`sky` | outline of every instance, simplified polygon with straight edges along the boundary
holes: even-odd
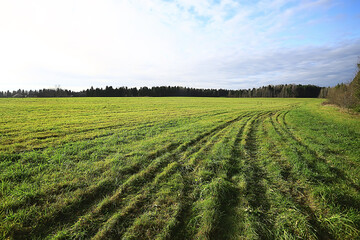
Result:
[[[356,65],[360,60],[360,0],[132,0],[0,0],[0,90],[37,89],[59,87],[74,90],[82,90],[92,87],[101,87],[182,86],[186,87],[240,89],[258,87],[271,84],[312,84],[320,86],[333,86],[339,83],[351,81],[357,70]]]

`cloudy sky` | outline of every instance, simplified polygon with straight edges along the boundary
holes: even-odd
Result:
[[[360,56],[360,0],[354,0],[132,0],[0,0],[0,90],[32,89],[49,88],[59,85],[63,88],[79,90],[91,87],[120,86],[138,87],[143,86],[175,85],[204,88],[223,88],[234,89],[256,87],[271,84],[291,83],[330,86],[351,80],[356,71],[356,65]]]

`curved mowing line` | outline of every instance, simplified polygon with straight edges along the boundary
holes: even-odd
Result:
[[[303,220],[302,226],[308,226],[306,231],[300,229],[301,237],[309,238],[316,237],[316,235],[308,219],[309,214],[307,213],[308,209],[304,209],[301,199],[302,194],[300,194],[294,189],[299,189],[299,184],[296,178],[291,174],[292,168],[290,164],[286,164],[281,158],[281,154],[278,149],[282,143],[275,143],[274,139],[272,139],[267,128],[264,123],[263,128],[264,137],[266,141],[273,143],[271,148],[272,154],[266,156],[266,158],[271,158],[270,162],[276,162],[276,165],[272,165],[270,170],[273,171],[274,166],[280,171],[275,177],[270,175],[267,179],[268,183],[273,186],[272,188],[275,193],[279,194],[284,201],[276,198],[277,205],[281,202],[280,209],[291,209],[295,210],[298,209],[301,211],[297,211],[296,216]],[[289,223],[280,219],[280,225],[274,230],[282,235],[286,232],[278,232],[278,228],[282,228],[289,229],[292,235],[296,235],[297,228],[293,229],[294,226],[287,224],[292,224],[291,219]],[[273,125],[269,124],[269,128],[274,129]],[[276,154],[274,157],[273,154],[275,149]],[[265,151],[270,150],[267,146]],[[266,163],[265,168],[270,164]],[[270,117],[268,122],[270,123]],[[301,192],[304,192],[303,188]],[[285,200],[285,206],[283,203]]]
[[[319,163],[315,163],[313,168],[309,169],[310,173],[310,177],[314,180],[309,184],[312,184],[313,188],[323,191],[325,183],[328,194],[321,196],[315,195],[318,201],[327,204],[328,208],[326,208],[322,205],[318,206],[318,212],[321,212],[325,218],[330,218],[334,215],[348,214],[352,215],[353,210],[358,211],[360,210],[359,204],[359,200],[355,197],[356,193],[348,194],[343,198],[339,199],[336,198],[337,194],[342,191],[347,192],[347,187],[351,187],[355,192],[359,193],[359,186],[353,183],[347,177],[341,170],[331,166],[325,161]],[[344,228],[346,228],[347,234],[352,235],[356,239],[359,235],[359,224],[355,221],[345,218],[343,221],[349,221],[346,223],[342,222],[334,223],[330,221],[325,221],[326,231],[327,235],[334,234],[337,238],[342,238],[344,234]],[[298,144],[307,151],[312,153],[314,151],[305,144]],[[327,176],[330,174],[336,176]],[[343,185],[345,181],[347,185]],[[289,129],[284,129],[284,131],[288,130]],[[319,230],[325,229],[324,227]]]
[[[126,229],[126,228],[130,226],[137,216],[143,212],[142,209],[147,207],[150,203],[152,199],[147,198],[144,202],[137,202],[137,199],[140,193],[134,198],[135,200],[131,200],[131,206],[135,207],[138,209],[131,208],[132,210],[130,214],[128,213],[129,211],[126,206],[125,209],[121,209],[111,217],[98,233],[97,233],[95,237],[100,239],[104,237],[110,238],[113,228],[116,224],[120,224],[122,221],[122,231],[117,233],[118,234],[116,237],[120,238]],[[204,146],[198,151],[193,151],[187,158],[186,154],[182,159],[179,159],[176,163],[181,164],[184,159],[188,159],[192,157],[191,156],[196,154],[204,149]],[[140,192],[141,196],[145,190],[147,195],[151,195],[147,190],[147,189]],[[208,138],[204,138],[197,144],[200,145]],[[219,135],[224,129],[213,135],[213,137]],[[181,169],[177,169],[179,170],[175,172],[177,172]]]
[[[3,208],[9,210],[10,210],[15,213],[17,211],[22,208],[25,204],[30,206],[35,204],[39,206],[49,202],[45,198],[44,201],[39,201],[40,198],[41,200],[41,196],[46,196],[53,195],[59,193],[61,193],[61,190],[64,189],[64,186],[58,185],[55,190],[54,188],[53,188],[48,191],[43,192],[31,197],[32,198],[26,198],[24,199],[20,202],[16,202],[16,204],[8,205]],[[147,156],[147,159],[151,160],[177,147],[178,146],[171,145],[170,146],[166,146],[165,148],[158,150],[158,151]],[[101,171],[109,166],[110,163],[107,163],[107,164],[97,169],[97,171]],[[132,172],[136,170],[137,166],[135,166],[135,169],[127,169],[127,172]],[[106,158],[113,155],[113,152],[109,152],[111,153],[103,158]],[[97,192],[97,190],[92,188],[91,192]],[[80,189],[78,188],[74,188],[70,190],[73,191]],[[88,197],[88,195],[85,189],[85,197]],[[109,193],[111,190],[110,188],[105,194]],[[107,176],[106,172],[101,175]],[[95,186],[90,186],[91,188]],[[109,184],[106,185],[110,185],[110,182]],[[100,192],[102,191],[101,189]]]
[[[187,216],[191,215],[190,212],[190,205],[192,200],[189,196],[194,189],[193,182],[196,177],[191,175],[200,169],[199,163],[195,158],[195,162],[189,160],[190,164],[195,164],[198,166],[190,171],[183,171],[182,174],[184,181],[185,188],[183,190],[182,199],[176,215],[174,215],[173,220],[167,225],[169,226],[165,228],[166,232],[159,236],[167,236],[163,238],[171,239],[182,238],[186,238],[187,233],[181,234],[181,232],[186,232],[186,226],[189,221]],[[219,142],[214,139],[208,145],[204,147],[204,151],[206,151]],[[222,134],[218,136],[222,138],[220,139],[226,138],[227,134]],[[230,129],[231,130],[234,128]]]
[[[325,158],[321,156],[315,151],[308,146],[308,145],[304,143],[295,136],[290,130],[287,123],[286,122],[285,118],[288,113],[288,110],[281,115],[278,115],[277,118],[281,118],[282,119],[278,120],[279,125],[281,128],[286,134],[288,136],[297,144],[303,148],[318,160],[320,160],[325,163],[327,162]]]
[[[232,190],[228,193],[231,194],[230,199],[221,199],[222,196],[218,196],[220,204],[217,210],[219,218],[216,225],[208,232],[207,236],[211,239],[228,239],[232,238],[234,234],[240,236],[242,232],[238,227],[239,222],[237,224],[233,222],[236,219],[237,211],[236,209],[240,201],[240,190],[237,183],[235,179],[232,179],[232,177],[239,174],[242,170],[240,164],[241,160],[248,159],[250,156],[255,157],[255,154],[251,153],[246,156],[245,157],[246,153],[245,153],[247,146],[242,144],[249,144],[250,138],[253,134],[252,133],[255,125],[264,117],[271,112],[258,112],[253,118],[249,119],[245,123],[239,130],[232,144],[232,152],[229,164],[231,167],[227,173],[227,178],[229,182]]]
[[[107,177],[99,183],[90,186],[84,189],[79,195],[73,202],[68,202],[55,212],[47,217],[42,219],[42,221],[37,223],[36,227],[30,230],[31,224],[26,228],[32,232],[28,233],[24,232],[24,233],[19,232],[16,234],[25,234],[38,235],[43,236],[49,234],[53,230],[51,226],[58,226],[62,224],[74,222],[77,220],[77,216],[87,211],[92,204],[97,202],[100,199],[112,192],[118,187],[111,178]],[[154,159],[154,156],[161,156],[165,154],[167,150],[170,151],[174,148],[174,144],[169,144],[169,145],[155,153],[149,154],[147,157],[149,160]],[[102,174],[102,176],[107,176],[105,175],[109,172],[107,171]],[[126,171],[130,171],[127,168]],[[24,226],[28,226],[25,223]]]
[[[280,160],[280,155],[279,151],[277,151],[277,155],[278,157],[274,159],[277,163],[279,163],[281,167],[281,171],[280,173],[283,179],[286,181],[290,176],[292,168],[291,165],[285,165],[283,161]],[[272,127],[276,134],[280,136],[280,134],[274,126],[272,121],[272,117],[277,113],[273,113],[273,114],[269,116],[269,122],[271,123],[271,127]],[[271,137],[268,130],[265,125],[264,123],[262,127],[265,136]],[[274,145],[275,147],[275,144]],[[294,181],[295,183],[295,180]]]
[[[119,239],[123,235],[125,231],[131,224],[138,215],[140,215],[153,199],[153,195],[158,189],[161,182],[174,174],[178,171],[180,166],[178,162],[172,162],[165,168],[163,172],[159,173],[155,178],[153,182],[143,187],[140,191],[136,193],[136,196],[130,199],[128,204],[113,214],[102,226],[97,232],[93,239],[110,239],[114,238]],[[122,227],[119,230],[119,224]],[[116,226],[117,230],[113,231]]]
[[[307,169],[311,169],[311,165],[310,167],[309,164],[306,158],[298,147],[297,145],[297,141],[293,142],[295,141],[288,135],[290,134],[286,132],[281,125],[277,120],[280,113],[275,115],[276,125],[274,120],[273,122],[273,118],[270,118],[270,122],[273,128],[279,137],[281,138],[282,142],[286,142],[287,144],[288,145],[293,147],[290,147],[290,148],[295,155],[299,158],[302,166]],[[293,144],[291,143],[295,143],[295,145]],[[300,171],[301,173],[301,168]]]
[[[202,220],[204,216],[200,218],[201,222],[200,223],[199,230],[196,235],[196,238],[203,239],[213,238],[216,239],[218,235],[221,239],[221,234],[217,235],[220,228],[219,224],[221,224],[219,216],[223,215],[224,208],[221,208],[222,204],[228,204],[228,199],[226,199],[226,203],[222,195],[222,191],[217,193],[221,195],[212,196],[208,196],[210,201],[214,203],[219,201],[220,205],[216,204],[216,207],[213,209],[207,209],[207,211],[205,207],[204,213],[198,213],[202,215],[206,213],[209,218],[205,221]],[[180,239],[184,237],[184,232],[186,235],[186,227],[190,222],[192,215],[190,209],[191,205],[189,203],[187,213],[184,217],[185,221],[176,229],[179,230],[175,232],[176,235],[171,238]],[[244,129],[244,126],[246,126],[254,119],[259,118],[262,114],[266,114],[265,112],[263,113],[256,113],[251,118],[247,119],[236,135],[232,139],[236,138],[236,136],[239,136]],[[225,179],[224,180],[221,176],[218,180],[221,182],[209,182],[209,184],[214,185],[213,187],[217,186],[217,185],[225,187],[225,189],[231,188],[231,183]],[[230,166],[226,171],[230,171],[231,167],[231,160],[226,164]],[[228,144],[237,140],[231,140],[230,138]],[[225,172],[226,176],[228,176],[230,172]],[[214,220],[211,216],[217,217]],[[203,204],[199,203],[200,207]],[[194,202],[192,205],[196,204]],[[212,222],[207,222],[210,220]]]
[[[276,116],[276,119],[280,128],[284,131],[289,138],[290,138],[300,146],[304,148],[314,156],[318,159],[316,160],[322,160],[320,161],[326,162],[326,159],[320,156],[319,156],[317,152],[309,148],[309,146],[308,146],[295,137],[295,136],[289,129],[285,121],[285,117],[288,113],[290,111],[286,111]]]
[[[115,131],[121,127],[131,130],[141,129],[142,128],[147,127],[155,122],[153,121],[148,121],[140,124],[140,126],[134,127],[128,123],[124,124],[108,125],[96,128],[97,125],[93,125],[96,127],[91,129],[91,125],[86,125],[86,129],[78,129],[74,131],[68,132],[63,132],[59,133],[53,132],[55,134],[62,137],[69,136],[69,138],[65,139],[64,138],[60,139],[58,137],[54,137],[54,135],[44,138],[35,137],[30,139],[20,139],[16,141],[16,143],[23,143],[31,141],[38,139],[46,140],[46,141],[41,142],[41,145],[51,142],[47,140],[52,139],[58,140],[60,141],[53,146],[58,145],[58,143],[65,144],[72,142],[99,139],[103,138],[108,137],[115,134],[115,132],[109,132],[113,127]],[[37,150],[41,151],[48,148],[48,146],[42,147],[35,147],[30,149],[26,149],[26,145],[16,150],[11,151],[8,153],[12,153],[27,152]],[[211,117],[228,113],[229,112],[225,112],[219,113],[215,112],[215,113],[199,115],[193,119],[200,119],[204,117]],[[6,144],[2,144],[0,147],[8,147],[12,146],[15,142],[10,139],[8,141],[11,141]],[[81,137],[85,133],[90,132],[95,130],[99,132],[91,136],[87,136]],[[180,116],[185,118],[190,117],[187,115],[185,116],[181,115]],[[102,130],[109,130],[104,133],[101,133]],[[161,129],[168,130],[168,128],[163,128]],[[72,129],[70,126],[66,128]],[[28,132],[29,134],[33,132]]]
[[[346,181],[348,185],[358,192],[360,191],[360,186],[351,181],[345,172],[338,168],[332,166],[327,162],[326,158],[321,156],[307,144],[304,143],[297,139],[295,135],[290,131],[287,123],[286,122],[286,116],[288,113],[288,111],[283,114],[281,119],[284,126],[279,125],[282,127],[282,128],[293,140],[307,151],[311,153],[311,155],[315,156],[316,160],[320,160],[325,164],[327,173],[328,172],[330,172],[336,175],[336,177],[328,177],[328,179],[324,180],[329,183],[337,182],[342,181]],[[317,143],[313,141],[309,141],[315,144],[317,144]]]
[[[102,184],[93,185],[89,187],[82,193],[79,196],[74,202],[66,203],[63,208],[58,210],[53,214],[45,218],[34,228],[29,227],[23,234],[29,234],[29,230],[31,229],[31,234],[37,235],[41,234],[41,235],[50,233],[52,229],[49,225],[59,225],[76,221],[76,216],[81,214],[83,211],[88,209],[91,204],[96,202],[105,195],[106,195],[113,191],[117,186],[112,183],[111,179],[107,179],[109,180],[102,181]],[[146,158],[150,160],[158,158],[170,151],[170,152],[179,147],[185,148],[194,144],[217,131],[218,131],[241,118],[241,114],[240,116],[222,124],[202,134],[196,138],[187,143],[181,145],[181,143],[175,144],[171,144],[162,149],[148,155]],[[103,175],[107,173],[105,172]]]
[[[229,161],[230,168],[226,174],[226,180],[230,182],[232,186],[232,191],[233,196],[225,201],[222,201],[219,207],[219,211],[222,211],[218,220],[218,224],[211,235],[211,239],[230,239],[234,238],[230,235],[234,235],[239,229],[239,222],[237,222],[237,211],[236,209],[240,201],[240,193],[241,189],[237,186],[237,182],[232,178],[240,173],[241,169],[240,162],[243,157],[244,159],[243,148],[240,147],[242,138],[243,138],[245,126],[246,126],[252,118],[248,118],[239,129],[232,144],[231,156]]]
[[[208,137],[225,128],[231,124],[236,121],[241,117],[236,118],[218,126],[207,132],[202,134],[196,138],[184,144],[179,145],[173,152],[169,153],[164,151],[159,155],[155,154],[154,158],[157,159],[149,165],[146,169],[142,171],[137,174],[131,176],[114,194],[110,199],[106,199],[87,217],[76,225],[83,224],[87,218],[92,220],[95,217],[100,215],[105,212],[107,213],[113,211],[117,208],[118,201],[131,193],[136,191],[137,188],[132,188],[133,185],[136,185],[136,183],[147,183],[156,176],[156,173],[169,163],[171,158],[176,158],[176,155],[186,150],[186,148],[196,144],[202,141],[203,139]],[[167,159],[158,159],[164,157],[164,154],[168,154]]]
[[[282,114],[281,118],[278,122],[280,127],[286,134],[286,135],[292,139],[294,143],[306,150],[305,151],[310,153],[314,158],[313,162],[309,164],[311,168],[310,170],[315,173],[321,173],[316,170],[316,161],[320,161],[319,160],[323,163],[326,168],[325,170],[332,173],[336,174],[336,178],[330,177],[325,181],[328,182],[332,183],[334,182],[338,182],[339,180],[343,180],[348,181],[348,183],[358,191],[360,187],[355,184],[351,185],[351,181],[349,181],[344,172],[337,168],[333,167],[330,166],[327,162],[326,158],[321,156],[309,146],[298,139],[296,137],[289,129],[286,123],[285,118],[285,117],[288,112],[288,111]],[[301,154],[302,154],[302,150],[298,148],[300,147],[296,147]],[[322,179],[323,182],[326,179]]]
[[[200,135],[200,136],[184,144],[182,144],[169,155],[168,159],[171,157],[177,158],[176,157],[176,155],[180,153],[185,151],[186,149],[187,148],[196,144],[202,140],[202,139],[207,137],[212,134],[214,134],[219,131],[230,125],[232,123],[236,121],[237,121],[238,118],[237,118],[230,121],[215,128],[210,131]],[[136,179],[135,175],[132,175],[127,182],[129,181],[129,184],[132,180],[130,179]],[[165,156],[163,155],[167,153],[165,150],[160,156],[156,156],[156,158],[159,158]],[[159,163],[162,164],[158,167],[162,168],[161,167],[169,162],[169,160],[166,160],[164,163]],[[117,195],[115,193],[112,197],[113,201],[117,199]],[[121,194],[122,190],[121,189],[117,192],[120,194]],[[156,167],[153,169],[156,171],[159,169]],[[152,163],[149,166],[150,168],[153,163]],[[152,179],[146,178],[147,179],[151,180]],[[140,171],[139,176],[140,174],[142,175]]]
[[[117,186],[112,183],[111,178],[103,181],[99,184],[93,185],[85,189],[84,192],[79,194],[78,198],[76,198],[74,202],[67,202],[63,207],[52,214],[43,219],[40,223],[38,222],[36,227],[34,228],[32,224],[27,227],[25,232],[20,232],[18,230],[16,234],[24,234],[41,235],[50,233],[52,230],[52,228],[48,226],[59,225],[62,223],[73,222],[77,220],[76,216],[82,213],[83,211],[88,209],[91,204],[96,202],[105,195],[106,195],[113,191]],[[164,148],[157,151],[148,155],[147,159],[151,160],[161,156],[174,149],[181,144],[170,144]],[[106,176],[106,172],[102,174]],[[10,230],[10,234],[12,234]]]
[[[175,224],[170,228],[169,235],[168,239],[182,239],[189,234],[187,232],[187,227],[190,221],[192,208],[193,200],[190,196],[195,190],[193,183],[194,179],[193,175],[198,168],[185,168],[182,174],[184,181],[184,187],[181,199],[180,208],[175,220]],[[243,116],[241,120],[247,118],[245,124],[249,121],[253,113],[249,113]],[[211,148],[215,143],[213,140],[210,145],[204,147],[204,151]],[[197,162],[193,164],[198,164]]]
[[[185,164],[189,166],[196,164],[197,161],[195,156],[200,152],[206,151],[206,149],[209,149],[215,143],[212,139],[221,134],[223,135],[225,133],[221,133],[225,130],[221,130],[223,131],[218,132],[207,142],[205,146],[201,147],[200,151],[195,152],[191,149],[190,148],[191,153],[190,155],[186,154],[181,158],[183,159],[178,161],[182,163],[183,164]],[[177,208],[174,215],[169,223],[164,229],[166,229],[159,236],[165,238],[166,236],[169,237],[172,230],[176,224],[178,222],[177,217],[180,213],[183,204],[181,203],[179,204]],[[192,167],[186,167],[183,165],[181,173],[185,183],[186,183],[190,180],[185,180],[191,177],[187,176],[189,175],[191,171],[195,171],[197,170]],[[185,188],[189,185],[190,184],[183,184]],[[184,188],[183,193],[187,191]],[[187,159],[187,163],[183,161]],[[184,194],[182,194],[182,199],[184,196]]]
[[[336,239],[330,233],[330,229],[323,227],[319,221],[312,206],[311,201],[307,193],[310,189],[301,190],[301,195],[297,192],[291,191],[290,194],[292,195],[294,202],[296,202],[301,210],[309,217],[309,223],[314,227],[316,235],[320,239]],[[293,139],[289,136],[279,130],[281,127],[279,121],[276,127],[274,121],[270,118],[271,123],[276,132],[284,142]],[[291,149],[301,160],[307,169],[310,167],[306,164],[306,159],[295,145],[295,149]],[[297,186],[296,178],[290,176],[289,180],[292,185]]]
[[[254,157],[253,151],[251,151],[255,146],[253,143],[256,137],[253,132],[254,130],[253,123],[258,123],[259,119],[262,117],[267,115],[271,113],[272,112],[259,112],[257,116],[249,121],[245,127],[244,131],[244,135],[242,141],[241,140],[241,145],[243,145],[244,154],[247,155],[251,156],[249,157]]]
[[[242,143],[246,144],[239,150],[243,150],[244,154],[248,154],[244,158],[248,161],[253,161],[256,155],[253,151],[256,147],[255,138],[255,130],[260,122],[260,120],[266,115],[270,112],[258,112],[255,116],[248,121],[246,123],[243,127],[243,139]],[[220,218],[216,219],[212,219],[212,223],[203,222],[205,231],[201,232],[199,236],[199,233],[198,235],[201,240],[203,237],[211,239],[218,239],[224,236],[225,232],[220,232],[225,230],[228,226],[221,227],[221,223]],[[224,198],[224,197],[220,192],[219,195],[215,196],[220,205],[217,204],[215,209],[214,216],[224,216],[223,211],[229,210],[229,199]],[[234,182],[231,181],[227,188],[228,190],[229,197],[234,197],[231,195],[236,193],[234,191],[237,187],[230,185]],[[213,225],[213,228],[209,228],[205,225]],[[235,201],[233,201],[233,208],[235,205]],[[224,183],[226,186],[227,184],[225,181]],[[227,171],[227,175],[229,174]],[[249,174],[249,172],[246,173]]]
[[[67,183],[65,184],[60,184],[56,185],[50,189],[47,189],[43,192],[38,192],[34,195],[29,198],[25,198],[18,202],[11,204],[5,206],[0,209],[9,210],[15,213],[19,210],[26,205],[28,206],[35,205],[38,207],[44,206],[45,204],[49,203],[48,199],[42,197],[61,194],[66,187],[71,187],[71,184]],[[83,193],[79,194],[80,199],[86,198],[88,197],[93,198],[88,194],[92,195],[95,191],[100,193],[103,191],[100,189],[98,190],[96,186],[100,184],[94,184],[89,186],[84,190],[83,188],[82,191]],[[106,169],[110,165],[109,161],[102,166],[96,169],[96,171],[101,171]],[[111,185],[111,181],[105,178],[100,181],[107,185]],[[68,193],[81,189],[81,186],[76,188],[72,188]],[[110,171],[106,171],[102,173],[102,176],[106,176]],[[111,155],[104,158],[105,161]],[[88,188],[91,188],[90,191]],[[110,191],[112,190],[107,190]]]
[[[195,155],[200,152],[207,148],[210,148],[213,143],[211,145],[207,144],[203,147],[201,147],[199,151],[197,151],[189,150],[193,152],[189,155],[186,155],[186,154],[180,159],[178,159],[178,162],[182,164],[186,163],[183,161],[187,159],[188,159],[187,162],[191,162],[191,156]],[[218,135],[223,134],[222,132],[223,132],[225,128],[224,128],[212,135],[213,136],[212,138]],[[205,139],[201,139],[203,140],[199,142],[199,144],[203,141],[205,141]],[[107,231],[111,231],[111,228],[109,228],[105,227],[109,230]],[[184,171],[181,172],[183,176],[184,178]],[[174,221],[171,222],[173,223],[169,223],[173,225],[174,223]],[[168,227],[165,227],[165,229],[167,229],[169,231]],[[176,211],[176,213],[177,215],[179,211]],[[141,212],[139,209],[137,212]],[[175,216],[172,218],[176,218],[176,214]],[[166,233],[165,235],[167,235]],[[119,235],[118,237],[120,237]]]
[[[266,187],[262,182],[263,180],[267,181],[268,177],[266,172],[259,163],[258,157],[257,156],[258,146],[257,132],[261,124],[260,120],[265,114],[262,116],[253,120],[250,125],[244,144],[245,161],[244,172],[246,186],[244,195],[249,205],[245,216],[247,217],[252,225],[253,230],[260,239],[271,239],[274,231],[273,219],[268,219],[268,212],[272,206],[266,194]]]
[[[49,217],[49,221],[42,224],[46,229],[46,226],[57,225],[68,223],[73,223],[78,220],[78,216],[83,214],[85,210],[88,211],[92,204],[96,203],[100,199],[111,192],[113,192],[118,186],[112,184],[111,178],[104,181],[104,184],[97,185],[93,188],[87,188],[85,192],[79,200],[79,201],[73,203],[65,208],[65,212],[60,210],[56,214]],[[128,194],[132,193],[131,185],[137,182],[141,182],[141,180],[145,180],[147,177],[151,175],[151,171],[164,165],[159,161],[155,161],[155,164],[151,164],[144,170],[138,174],[133,175],[123,184],[121,189]],[[41,235],[48,234],[52,231],[52,228],[48,228],[48,230],[40,228],[37,228],[35,231]],[[113,207],[110,202],[103,204],[103,208],[109,208],[108,210]],[[104,190],[104,185],[111,184],[110,188]],[[139,175],[140,179],[136,179]],[[147,169],[150,172],[146,172]]]

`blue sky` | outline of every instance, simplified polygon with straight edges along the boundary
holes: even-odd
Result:
[[[244,0],[116,0],[64,0],[60,1],[44,0],[27,1],[23,0],[1,0],[0,8],[0,90],[32,89],[49,88],[59,85],[63,88],[81,90],[91,87],[122,86],[144,86],[175,85],[204,88],[224,88],[233,89],[259,87],[264,85],[292,83],[301,84],[313,84],[321,86],[333,86],[338,83],[350,81],[355,73],[360,54],[360,0],[260,0],[256,1]]]

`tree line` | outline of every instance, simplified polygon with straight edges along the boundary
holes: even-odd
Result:
[[[169,97],[173,96],[194,97],[233,97],[237,98],[246,97],[266,97],[315,98],[319,97],[319,95],[324,88],[313,85],[305,85],[285,84],[283,85],[269,85],[258,88],[234,90],[220,89],[205,89],[174,86],[165,86],[132,88],[124,87],[113,88],[112,86],[107,86],[104,88],[91,88],[81,91],[75,92],[77,91],[65,90],[60,88],[54,89],[30,90],[31,91],[23,90],[0,92],[0,97]]]
[[[360,112],[360,63],[357,64],[358,69],[357,73],[351,82],[346,84],[347,83],[342,83],[335,86],[335,87],[323,89],[322,91],[326,96],[328,100],[328,103],[335,104],[341,107],[352,109],[358,112]]]
[[[24,90],[20,89],[15,91],[0,91],[0,97],[4,98],[15,97],[13,98],[33,97],[85,97],[85,93],[83,91],[79,92],[58,88],[56,89],[50,89],[30,90]]]

